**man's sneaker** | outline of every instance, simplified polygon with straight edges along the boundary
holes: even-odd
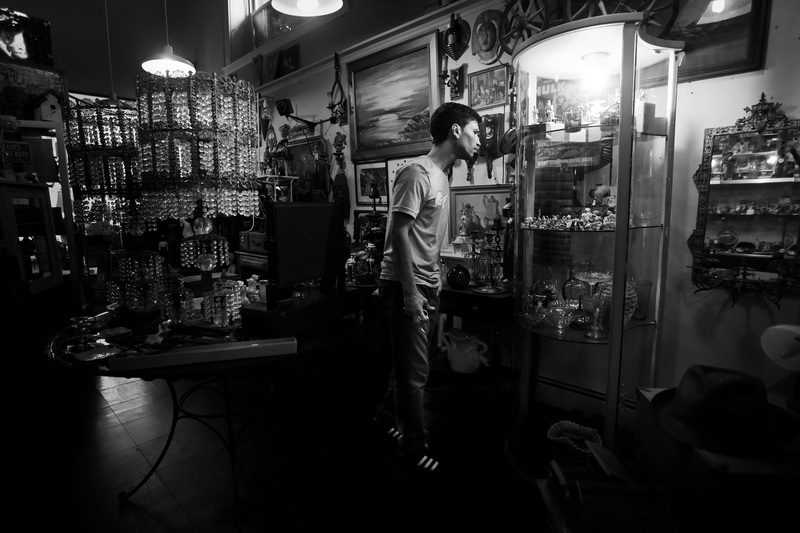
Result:
[[[391,423],[387,421],[382,420],[377,416],[373,418],[373,421],[380,433],[384,435],[390,439],[395,443],[399,442],[403,434]]]

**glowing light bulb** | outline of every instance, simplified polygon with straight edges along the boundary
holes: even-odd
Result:
[[[711,8],[714,13],[721,13],[725,8],[725,0],[713,0],[711,4]]]
[[[602,51],[587,53],[582,57],[583,71],[582,77],[584,85],[595,90],[605,87],[607,80],[607,69],[609,53]]]
[[[298,9],[305,11],[312,11],[316,10],[319,6],[319,0],[298,0],[297,5]]]

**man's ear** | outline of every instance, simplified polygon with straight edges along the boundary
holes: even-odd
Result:
[[[458,123],[454,123],[451,127],[451,131],[454,135],[457,140],[460,137],[462,129],[460,125]]]

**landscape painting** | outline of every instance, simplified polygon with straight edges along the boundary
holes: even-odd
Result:
[[[426,36],[357,61],[350,66],[355,116],[353,125],[355,142],[355,159],[360,160],[379,157],[424,153],[429,149],[431,141],[429,130],[431,113],[440,104],[432,68],[436,37],[432,37]]]

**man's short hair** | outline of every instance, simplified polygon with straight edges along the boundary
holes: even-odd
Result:
[[[452,124],[457,123],[463,128],[471,121],[481,122],[481,116],[475,110],[468,106],[454,102],[446,102],[436,109],[431,118],[430,133],[433,139],[434,146],[440,144],[446,140]]]

